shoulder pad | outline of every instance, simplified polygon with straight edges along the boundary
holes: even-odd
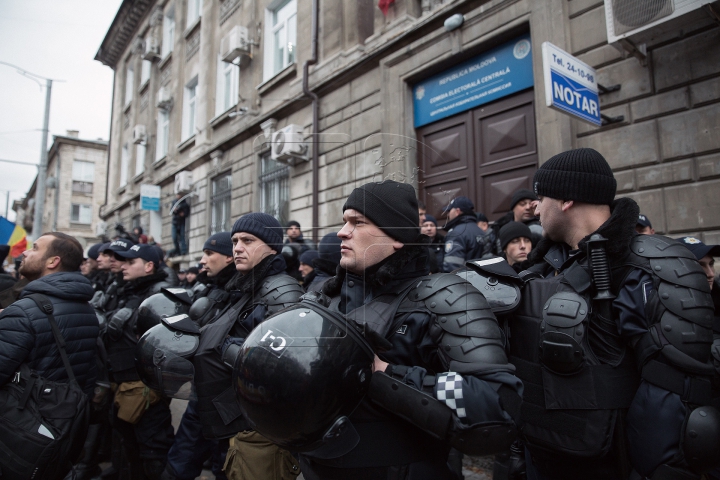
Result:
[[[664,236],[658,235],[636,235],[630,245],[631,251],[639,256],[647,258],[667,258],[669,257],[695,259],[694,255],[685,247],[679,242]]]
[[[650,264],[652,272],[661,279],[671,284],[695,289],[708,294],[711,292],[704,272],[693,255],[693,258],[678,257],[656,258],[650,258]]]
[[[465,313],[471,310],[488,310],[489,315],[494,318],[487,300],[472,284],[454,274],[442,273],[420,278],[419,283],[409,292],[408,299],[415,301],[423,301],[430,311],[439,315],[460,312]]]
[[[454,274],[466,280],[484,295],[494,313],[501,313],[510,312],[516,309],[520,302],[520,290],[519,286],[523,283],[520,277],[504,259],[499,257],[486,260],[477,260],[466,262],[466,268],[455,272]]]
[[[694,289],[671,284],[663,281],[658,285],[658,295],[660,303],[668,310],[677,316],[687,320],[697,325],[708,328],[712,328],[714,313],[714,305],[710,294]]]
[[[263,300],[269,305],[285,305],[298,302],[300,298],[305,292],[295,279],[286,274],[278,274],[266,278],[262,284],[258,293]]]

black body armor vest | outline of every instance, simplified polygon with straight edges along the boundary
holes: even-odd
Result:
[[[630,406],[640,381],[635,359],[627,352],[615,326],[614,319],[603,319],[594,307],[590,287],[593,281],[584,266],[576,263],[557,276],[531,279],[523,288],[521,304],[508,323],[510,339],[510,362],[517,367],[516,375],[524,382],[523,404],[521,409],[522,431],[527,447],[534,453],[550,452],[589,459],[604,457],[611,449],[616,429],[624,417],[624,410]],[[614,278],[623,278],[622,269],[613,271]]]

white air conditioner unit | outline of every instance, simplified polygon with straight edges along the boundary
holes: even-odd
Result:
[[[192,172],[188,171],[181,171],[175,175],[174,189],[174,193],[187,193],[192,191]]]
[[[145,125],[136,125],[133,129],[133,133],[132,138],[134,144],[141,144],[147,141],[147,136],[146,129]]]
[[[152,61],[160,58],[160,43],[158,39],[151,36],[145,42],[145,51],[143,57],[146,60]]]
[[[158,96],[156,104],[157,108],[165,112],[171,112],[174,102],[170,91],[165,89],[166,88],[161,88],[158,92]]]
[[[237,58],[242,55],[247,57],[251,57],[251,43],[249,39],[248,28],[239,25],[233,27],[228,34],[221,39],[221,50],[220,48],[221,57],[224,62],[231,63]]]
[[[303,161],[308,161],[307,151],[308,147],[304,140],[302,126],[291,124],[272,134],[272,141],[271,156],[273,160],[289,165],[295,165]]]
[[[673,21],[699,9],[706,4],[710,4],[714,0],[604,0],[605,8],[608,43],[613,44],[626,39],[631,41],[636,45],[646,42],[651,39],[657,27],[661,25],[669,28],[676,27]]]

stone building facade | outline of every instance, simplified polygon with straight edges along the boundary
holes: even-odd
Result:
[[[80,139],[78,130],[69,130],[65,136],[53,135],[53,142],[48,152],[47,186],[43,211],[42,232],[32,232],[36,184],[37,178],[24,198],[13,205],[13,209],[17,212],[16,222],[23,226],[33,239],[43,232],[58,231],[76,237],[84,248],[98,242],[100,234],[104,233],[105,228],[104,223],[100,218],[100,208],[104,204],[107,178],[107,156],[108,142],[101,139],[95,140]]]
[[[180,261],[196,262],[205,238],[215,231],[228,230],[236,218],[251,211],[267,211],[282,220],[299,220],[306,235],[319,237],[340,227],[343,201],[355,186],[387,177],[412,183],[431,213],[437,214],[454,195],[467,194],[492,220],[507,211],[511,194],[518,188],[531,187],[532,172],[549,157],[568,148],[593,146],[607,157],[617,175],[620,194],[635,198],[660,234],[698,234],[707,241],[720,243],[720,30],[719,2],[698,1],[694,11],[648,31],[635,49],[632,42],[608,44],[604,0],[395,0],[384,14],[373,0],[124,0],[95,58],[115,70],[107,200],[100,213],[104,220],[142,226],[164,244],[170,244],[170,206],[177,182],[186,183],[191,205],[188,230],[190,255]],[[459,66],[478,60],[475,69],[484,68],[498,76],[493,53],[507,47],[529,64],[523,88],[426,123],[417,122],[422,83],[432,78],[456,79]],[[546,40],[597,69],[598,84],[620,87],[599,97],[603,114],[615,121],[597,128],[546,106],[541,47]],[[307,149],[302,158],[279,163],[271,157],[273,132],[295,125]],[[140,186],[144,184],[161,186],[160,211],[141,210]],[[234,57],[227,53],[239,31],[245,35],[244,54]],[[463,16],[454,29],[444,27],[445,21],[458,14]]]

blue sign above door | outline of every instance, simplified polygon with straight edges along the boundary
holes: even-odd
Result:
[[[509,42],[420,82],[413,87],[414,111],[414,124],[416,128],[493,101],[528,88],[534,85],[533,77],[530,35],[526,34]]]

